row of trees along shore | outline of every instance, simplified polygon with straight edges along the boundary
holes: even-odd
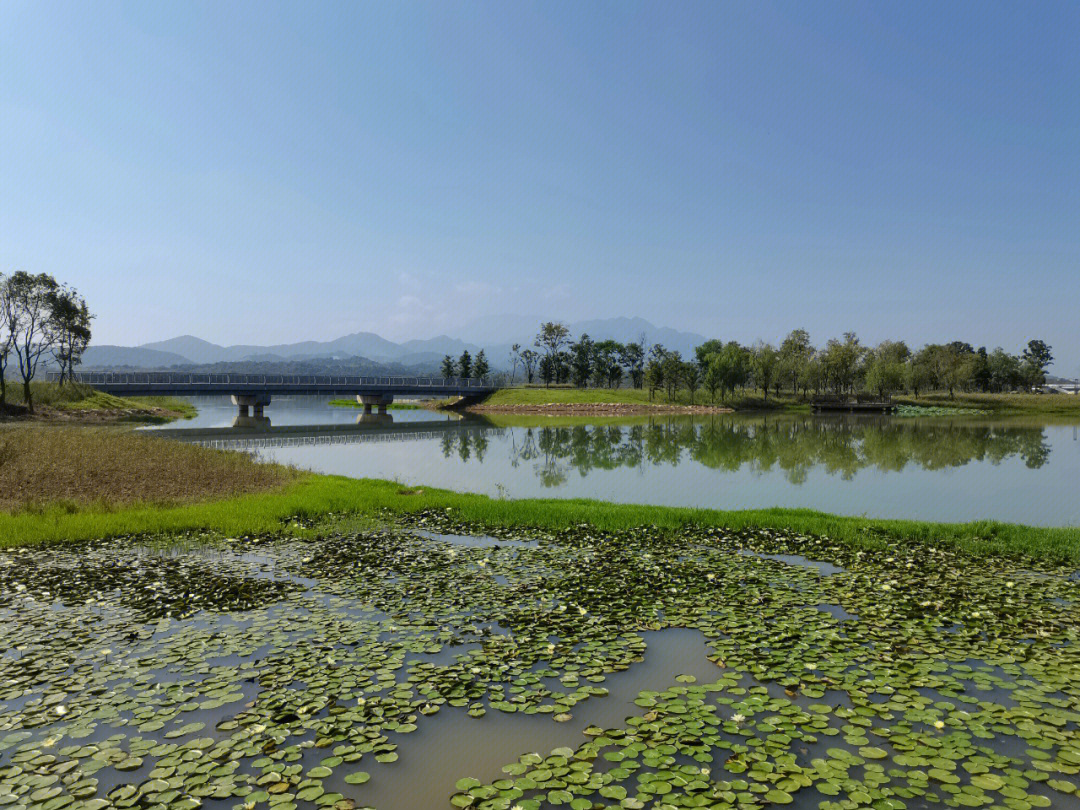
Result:
[[[29,411],[33,412],[32,382],[43,359],[53,362],[59,368],[61,384],[69,380],[90,341],[92,316],[83,297],[73,288],[44,273],[35,275],[19,271],[9,276],[0,273],[0,409],[6,404],[6,379],[9,368],[16,369],[22,382],[24,399]]]
[[[465,378],[472,377],[483,378],[489,375],[490,367],[485,354],[483,350],[478,351],[476,357],[472,357],[469,351],[465,350],[456,361],[449,355],[444,356],[441,366],[442,377],[449,378],[457,376]]]
[[[1031,389],[1045,383],[1046,370],[1052,361],[1051,347],[1041,340],[1031,340],[1018,356],[999,348],[990,351],[959,341],[943,344],[929,344],[914,352],[902,341],[885,340],[876,346],[863,345],[853,331],[827,341],[823,347],[814,347],[806,330],[793,330],[778,347],[762,341],[748,347],[734,341],[708,340],[695,348],[693,359],[658,344],[646,348],[644,337],[635,342],[593,341],[586,333],[574,340],[566,326],[558,322],[543,323],[532,348],[511,347],[511,383],[521,370],[525,382],[615,388],[625,385],[648,389],[650,398],[662,391],[670,402],[679,390],[687,391],[692,402],[700,389],[714,402],[734,394],[736,390],[760,389],[764,398],[787,391],[796,396],[848,396],[865,391],[884,398],[900,392],[910,392],[915,396],[932,391],[992,393]]]

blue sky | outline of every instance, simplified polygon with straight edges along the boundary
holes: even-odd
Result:
[[[852,328],[869,342],[892,336],[918,342],[957,339],[1015,350],[1031,336],[1054,344],[1058,373],[1080,374],[1080,4],[964,2],[448,3],[62,3],[4,0],[0,19],[0,270],[48,271],[82,289],[96,312],[98,342],[131,344],[189,333],[222,343],[326,339],[362,329],[396,339],[437,335],[480,336],[511,317],[575,319],[629,315],[730,340],[778,339],[792,327],[806,327],[818,342]]]

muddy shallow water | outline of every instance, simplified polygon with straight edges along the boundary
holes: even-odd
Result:
[[[919,547],[856,553],[819,539],[749,531],[688,530],[669,537],[648,529],[609,536],[583,527],[562,532],[474,533],[438,512],[391,531],[357,533],[340,524],[320,528],[318,540],[194,537],[162,544],[136,538],[0,552],[0,804],[46,810],[68,807],[292,807],[479,808],[933,806],[1080,807],[1074,791],[1080,766],[1080,585],[1068,569],[966,557]]]

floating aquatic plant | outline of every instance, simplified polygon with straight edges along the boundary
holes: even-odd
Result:
[[[383,532],[328,529],[317,539],[191,537],[171,549],[128,538],[0,552],[0,805],[46,810],[128,807],[192,810],[204,806],[281,809],[364,807],[373,785],[419,776],[402,765],[413,735],[456,716],[463,734],[483,732],[484,716],[501,713],[566,727],[566,744],[548,752],[508,751],[501,778],[465,772],[441,788],[447,806],[485,808],[822,807],[1080,807],[1080,648],[1077,644],[1080,586],[1069,570],[1018,560],[975,558],[925,545],[897,545],[882,553],[857,552],[824,539],[771,531],[687,528],[671,533],[648,527],[612,534],[581,525],[558,531],[480,531],[442,512],[415,515]],[[584,727],[582,709],[608,698],[608,683],[648,654],[643,632],[672,627],[693,628],[708,640],[711,677],[687,674],[638,693],[621,724]]]

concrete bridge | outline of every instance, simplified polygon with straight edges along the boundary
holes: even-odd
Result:
[[[157,372],[118,373],[112,372],[81,372],[73,375],[74,380],[104,392],[120,396],[221,394],[230,396],[238,407],[240,417],[263,418],[263,410],[270,404],[273,394],[321,394],[355,396],[368,415],[376,408],[384,415],[396,396],[451,397],[477,397],[489,394],[498,388],[489,378],[436,377],[212,374]],[[49,379],[56,379],[58,375],[49,373]]]

